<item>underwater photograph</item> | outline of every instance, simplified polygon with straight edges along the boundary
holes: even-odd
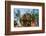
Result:
[[[39,27],[39,9],[35,9],[27,8],[14,8],[14,27]]]

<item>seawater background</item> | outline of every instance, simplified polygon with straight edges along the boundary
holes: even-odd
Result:
[[[17,27],[17,26],[22,26],[22,24],[24,25],[22,22],[20,23],[20,18],[22,20],[23,17],[23,21],[26,18],[27,19],[27,18],[30,18],[30,19],[28,19],[28,24],[24,22],[25,23],[25,26],[27,25],[28,28],[28,25],[31,25],[31,22],[34,21],[35,23],[34,23],[35,25],[34,26],[39,26],[39,9],[31,9],[31,8],[14,8],[13,14],[14,13],[14,23],[15,23],[15,25]],[[25,16],[24,16],[25,15]],[[24,16],[24,17],[23,16]],[[25,17],[25,18],[24,17]],[[34,20],[33,20],[34,19]],[[26,21],[27,22],[27,21]],[[30,22],[29,22],[30,21]],[[22,23],[22,24],[21,23]]]

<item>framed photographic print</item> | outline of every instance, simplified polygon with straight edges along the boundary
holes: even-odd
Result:
[[[40,33],[44,33],[45,31],[45,10],[44,3],[40,3],[32,2],[26,2],[14,1],[5,1],[5,34],[8,35],[13,35],[17,34],[15,35],[20,34],[27,34]]]

